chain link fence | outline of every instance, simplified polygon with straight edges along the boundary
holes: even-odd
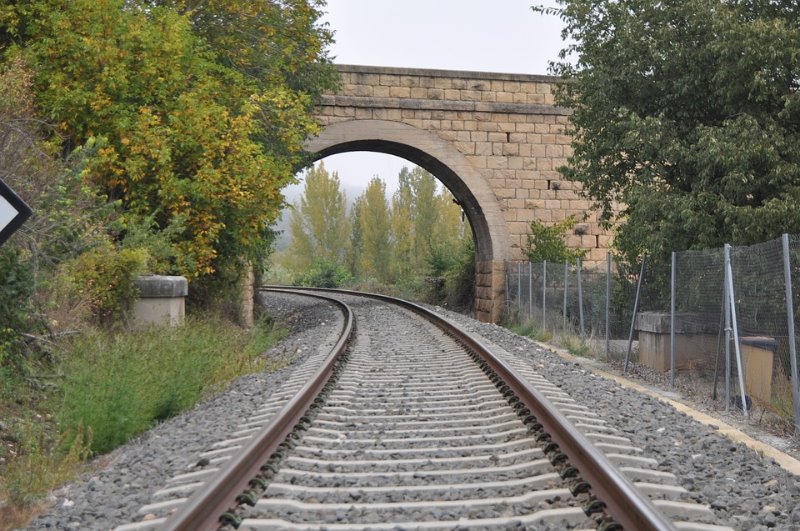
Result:
[[[554,336],[580,336],[597,345],[608,356],[621,358],[625,352],[631,321],[631,307],[633,303],[638,273],[630,270],[624,263],[614,261],[610,254],[605,267],[584,268],[580,261],[573,263],[553,263],[507,262],[505,281],[505,307],[506,319],[510,321],[526,321],[534,331],[535,336],[548,338]]]
[[[789,236],[755,245],[673,253],[671,263],[629,265],[609,257],[604,267],[584,268],[579,261],[570,264],[506,262],[506,320],[528,323],[537,337],[581,337],[599,356],[628,370],[655,375],[717,409],[739,409],[746,415],[756,411],[773,413],[800,432],[800,394],[795,330],[800,298],[800,236]]]

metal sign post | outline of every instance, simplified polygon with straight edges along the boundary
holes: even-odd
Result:
[[[16,195],[17,194],[0,179],[0,246],[29,218],[32,212],[29,206],[21,199]]]

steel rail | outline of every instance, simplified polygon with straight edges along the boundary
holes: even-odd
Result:
[[[347,305],[336,299],[316,294],[312,295],[294,292],[299,295],[312,296],[332,302],[341,308],[344,314],[345,321],[341,336],[324,362],[311,379],[283,408],[248,444],[242,451],[238,453],[210,480],[190,497],[163,525],[160,529],[174,531],[216,530],[220,525],[219,516],[236,505],[235,498],[247,488],[250,480],[258,474],[261,467],[284,440],[307,411],[330,377],[337,362],[346,349],[354,328],[354,319],[352,311]],[[291,289],[280,289],[276,288],[269,291],[292,293]]]
[[[455,326],[450,321],[415,303],[383,295],[336,289],[302,288],[302,290],[330,292],[362,297],[367,297],[398,305],[422,316],[444,330],[481,357],[512,390],[531,412],[563,453],[567,456],[582,478],[590,484],[592,493],[605,504],[605,512],[625,529],[639,531],[668,531],[677,529],[673,522],[661,513],[644,493],[635,487],[584,434],[579,431],[543,394],[532,386],[510,366],[495,355],[475,337]]]

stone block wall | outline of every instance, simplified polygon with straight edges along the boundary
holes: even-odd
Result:
[[[437,134],[441,139],[452,143],[488,182],[503,210],[509,236],[509,252],[505,259],[522,260],[522,250],[532,219],[551,224],[572,215],[579,217],[579,224],[567,240],[569,246],[588,250],[585,261],[589,266],[603,263],[611,235],[599,228],[596,214],[590,210],[590,202],[579,196],[580,184],[563,180],[557,170],[571,154],[570,137],[564,133],[570,111],[554,105],[553,88],[556,78],[544,76],[354,66],[340,65],[341,89],[337,94],[324,96],[316,114],[322,126],[353,120],[380,120],[400,122]]]

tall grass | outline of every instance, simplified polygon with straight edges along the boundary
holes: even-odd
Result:
[[[529,337],[541,342],[550,343],[556,346],[562,347],[575,356],[584,357],[597,357],[597,353],[592,350],[591,341],[575,333],[569,332],[565,333],[563,332],[557,336],[545,330],[542,330],[540,324],[526,318],[521,318],[516,314],[506,317],[505,327],[518,335]]]
[[[527,319],[519,320],[515,318],[506,322],[504,327],[519,335],[532,338],[538,341],[547,342],[551,340],[553,336],[550,332],[543,330],[536,324],[532,321]]]
[[[2,486],[12,504],[19,506],[29,505],[50,489],[67,480],[80,470],[82,463],[89,455],[89,450],[84,441],[92,439],[90,434],[85,434],[83,429],[78,426],[71,441],[64,438],[57,445],[48,440],[50,435],[46,426],[29,420],[21,426],[18,432],[19,436],[18,455],[11,459],[3,472]],[[4,513],[0,512],[0,518]]]
[[[261,355],[273,341],[273,332],[263,325],[248,333],[232,324],[222,324],[216,319],[189,319],[185,326],[176,328],[156,328],[143,331],[112,334],[99,330],[90,331],[73,341],[63,357],[62,403],[58,417],[63,430],[74,434],[82,425],[92,432],[91,441],[87,441],[92,451],[98,453],[109,451],[162,420],[166,419],[190,407],[202,398],[220,389],[222,385],[239,375],[259,370],[266,364]]]
[[[288,360],[268,360],[262,355],[283,333],[264,322],[252,330],[244,330],[231,323],[210,316],[205,318],[190,318],[182,328],[157,328],[133,332],[92,329],[54,345],[50,366],[36,365],[22,375],[0,369],[0,415],[3,439],[0,451],[0,530],[23,527],[37,510],[36,503],[51,489],[77,475],[88,457],[114,448],[166,418],[176,414],[223,387],[226,383],[243,374],[265,369],[276,369]]]

